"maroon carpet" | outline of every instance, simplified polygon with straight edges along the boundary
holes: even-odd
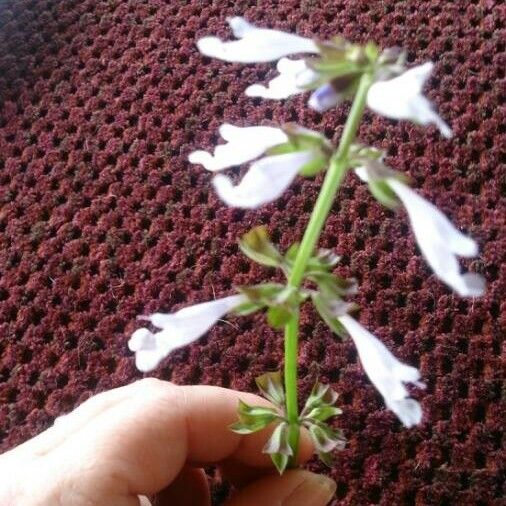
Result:
[[[487,294],[476,301],[455,296],[432,276],[417,250],[404,213],[395,215],[377,204],[355,177],[346,179],[320,243],[343,256],[338,271],[360,280],[361,320],[403,360],[420,368],[429,387],[420,395],[425,415],[423,426],[404,431],[363,374],[352,342],[341,343],[308,307],[303,312],[300,357],[301,385],[305,395],[317,374],[341,393],[341,424],[350,442],[329,471],[314,461],[312,469],[330,474],[338,483],[336,505],[503,505],[505,457],[502,451],[504,414],[501,350],[505,327],[505,210],[504,129],[505,9],[492,0],[472,1],[267,1],[213,2],[166,0],[3,0],[0,9],[0,450],[8,449],[47,427],[56,417],[95,393],[140,378],[125,342],[137,325],[134,316],[156,310],[169,310],[231,293],[232,285],[267,280],[273,273],[247,261],[238,250],[235,239],[255,224],[265,223],[283,248],[301,237],[322,179],[298,181],[282,199],[254,213],[227,209],[210,190],[210,173],[185,161],[189,151],[216,143],[218,125],[224,121],[246,125],[296,121],[338,140],[349,106],[320,115],[307,109],[304,96],[283,103],[250,99],[242,93],[248,84],[275,75],[273,65],[234,65],[201,57],[195,48],[196,38],[210,33],[229,37],[225,17],[242,13],[252,22],[324,38],[338,32],[353,41],[375,40],[383,47],[398,45],[408,49],[410,63],[437,62],[426,92],[455,132],[454,140],[444,140],[433,127],[425,129],[367,114],[360,130],[361,140],[388,150],[390,165],[409,174],[414,185],[480,243],[481,256],[466,265],[487,277]],[[269,328],[260,314],[220,324],[194,346],[175,352],[155,373],[178,383],[204,383],[253,391],[255,375],[281,367],[282,334]],[[217,505],[228,488],[214,480]]]

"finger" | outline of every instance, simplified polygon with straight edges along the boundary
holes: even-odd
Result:
[[[82,429],[78,438],[69,439],[69,444],[76,444],[74,440],[87,441],[86,445],[79,443],[78,453],[86,452],[90,459],[99,454],[105,468],[101,470],[107,478],[113,471],[122,478],[130,493],[152,495],[161,490],[174,480],[185,464],[198,462],[215,463],[231,457],[252,467],[271,466],[268,457],[261,452],[269,432],[243,437],[234,433],[227,427],[237,419],[237,406],[239,398],[250,404],[267,405],[266,401],[255,395],[209,386],[179,387],[157,380],[141,380],[142,387],[133,398],[120,404]],[[117,467],[112,467],[109,463],[115,463]],[[109,487],[113,480],[108,480]]]
[[[94,418],[106,411],[115,407],[122,401],[131,397],[139,387],[139,381],[126,386],[114,389],[101,393],[89,398],[71,412],[55,419],[54,425],[17,448],[17,451],[22,452],[28,451],[40,456],[55,448],[60,444],[71,434],[79,430],[86,425]]]
[[[286,471],[282,476],[268,476],[256,481],[233,495],[231,499],[225,504],[228,506],[325,506],[330,502],[336,492],[336,483],[328,477],[300,470]]]
[[[158,506],[185,506],[189,505],[196,506],[211,506],[211,500],[207,478],[203,470],[196,468],[184,467],[174,481],[165,489],[157,495],[153,505]]]
[[[220,469],[222,476],[236,487],[241,488],[253,481],[267,474],[275,473],[276,471],[268,455],[266,455],[267,464],[261,467],[247,464],[248,460],[245,457],[246,449],[242,448],[235,453],[241,456],[243,460],[239,460],[235,457],[230,458],[220,463]],[[300,465],[305,463],[311,458],[313,451],[312,444],[308,432],[303,426],[301,430],[299,449],[297,456],[297,463]],[[246,450],[248,452],[258,451],[258,444],[256,449],[253,445]],[[267,433],[262,437],[268,438]],[[242,447],[246,441],[243,441],[241,444]]]

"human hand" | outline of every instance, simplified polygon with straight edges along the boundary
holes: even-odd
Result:
[[[210,505],[210,493],[202,465],[219,464],[223,476],[236,487],[228,506],[325,506],[335,494],[335,483],[328,478],[301,470],[289,470],[282,476],[275,475],[270,460],[261,450],[270,434],[268,430],[243,437],[230,431],[227,426],[236,420],[237,403],[240,398],[250,404],[269,404],[265,400],[253,395],[211,386],[179,386],[153,379],[145,379],[129,385],[96,395],[85,402],[71,413],[56,420],[53,426],[36,437],[0,456],[0,505],[5,506],[93,506],[97,505],[120,506],[142,506],[150,504],[147,495],[159,506]],[[304,462],[311,456],[312,447],[308,437],[302,433],[299,462]]]

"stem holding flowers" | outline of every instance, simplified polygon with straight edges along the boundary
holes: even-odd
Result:
[[[349,149],[354,139],[366,105],[367,93],[372,83],[372,76],[366,73],[361,77],[358,89],[337,150],[331,159],[330,165],[306,229],[287,284],[296,289],[300,286],[309,260],[315,248],[331,208],[335,196],[346,173]],[[299,325],[298,314],[290,320],[285,327],[285,387],[287,399],[287,418],[290,423],[290,442],[293,448],[298,448],[299,431],[297,393],[297,366]]]
[[[387,208],[405,207],[421,252],[438,278],[462,296],[480,296],[485,290],[484,278],[473,272],[462,273],[457,256],[472,257],[478,254],[478,244],[458,230],[436,207],[408,187],[406,176],[389,168],[384,162],[385,153],[377,148],[356,143],[355,138],[365,107],[392,119],[410,120],[422,125],[434,124],[445,138],[450,138],[453,132],[422,94],[422,89],[433,68],[432,61],[406,70],[404,53],[396,48],[381,50],[373,43],[352,44],[339,37],[323,42],[271,29],[258,28],[238,16],[228,20],[237,41],[223,41],[216,37],[203,37],[197,44],[202,54],[227,61],[247,63],[276,61],[279,74],[267,84],[253,84],[246,89],[246,95],[275,100],[310,91],[309,106],[321,113],[347,100],[354,100],[337,149],[322,134],[296,125],[239,127],[226,123],[220,127],[220,134],[226,142],[217,146],[212,154],[201,150],[191,152],[189,162],[200,164],[215,174],[212,183],[219,197],[229,206],[254,209],[277,199],[298,176],[309,177],[326,170],[325,178],[301,242],[292,244],[284,254],[271,241],[265,226],[255,227],[240,239],[239,246],[244,254],[259,264],[280,269],[286,277],[286,284],[272,283],[236,287],[237,294],[188,307],[174,313],[156,313],[142,318],[161,330],[139,328],[129,340],[129,348],[136,353],[136,366],[143,371],[150,371],[174,349],[195,341],[227,313],[246,315],[265,309],[268,323],[275,328],[284,330],[284,372],[267,372],[256,379],[257,387],[274,407],[250,406],[241,402],[238,409],[239,420],[231,429],[240,434],[250,434],[275,423],[275,428],[264,449],[280,473],[290,466],[295,466],[301,426],[305,427],[321,460],[330,466],[332,451],[344,447],[343,434],[328,423],[342,411],[336,406],[337,394],[330,386],[316,382],[300,413],[298,407],[297,374],[300,305],[310,300],[321,317],[333,332],[342,338],[350,337],[356,346],[364,371],[382,396],[387,407],[409,428],[422,422],[421,404],[412,397],[405,385],[412,384],[424,389],[418,369],[402,363],[380,341],[349,314],[355,306],[344,299],[356,291],[356,281],[342,278],[332,271],[339,259],[332,251],[316,247],[337,192],[347,172],[352,172],[367,184],[372,195]],[[251,161],[249,169],[239,183],[220,172]],[[285,56],[302,53],[312,56],[294,61]]]

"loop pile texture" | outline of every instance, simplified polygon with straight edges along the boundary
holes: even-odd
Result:
[[[501,346],[504,333],[505,225],[504,178],[504,126],[505,12],[499,1],[474,1],[263,1],[219,2],[143,0],[4,0],[0,9],[0,450],[5,450],[33,436],[90,395],[140,378],[126,344],[140,314],[178,309],[192,303],[229,295],[233,285],[266,281],[273,273],[251,263],[238,250],[236,239],[254,225],[264,223],[283,248],[300,239],[322,180],[299,179],[280,200],[255,212],[226,209],[210,186],[211,174],[186,160],[189,151],[212,148],[218,138],[218,126],[224,121],[241,126],[296,121],[338,141],[349,105],[321,114],[308,110],[305,95],[282,103],[249,98],[243,92],[250,83],[275,77],[274,65],[235,65],[201,57],[195,46],[197,38],[210,34],[229,39],[226,16],[243,15],[251,22],[324,39],[338,33],[356,43],[373,39],[383,47],[405,46],[410,63],[437,62],[426,92],[455,133],[453,140],[444,140],[435,129],[388,121],[367,112],[360,130],[361,141],[387,150],[387,164],[407,173],[416,187],[480,244],[481,256],[471,266],[488,279],[485,297],[474,300],[456,297],[432,276],[418,252],[404,212],[396,215],[377,204],[359,180],[350,174],[339,194],[320,243],[343,256],[337,272],[358,278],[361,319],[401,360],[420,368],[428,389],[418,394],[424,409],[424,424],[404,431],[364,375],[351,342],[342,342],[306,307],[301,318],[300,369],[302,395],[307,395],[316,376],[340,392],[341,424],[349,441],[330,470],[314,462],[311,469],[331,475],[339,483],[335,504],[498,505],[505,491],[499,477],[506,463],[501,451],[504,412],[501,408]],[[261,314],[220,323],[195,345],[174,352],[155,373],[158,377],[180,383],[205,383],[255,391],[254,376],[281,367],[282,333],[271,330]],[[215,477],[216,505],[227,495],[227,488]]]

